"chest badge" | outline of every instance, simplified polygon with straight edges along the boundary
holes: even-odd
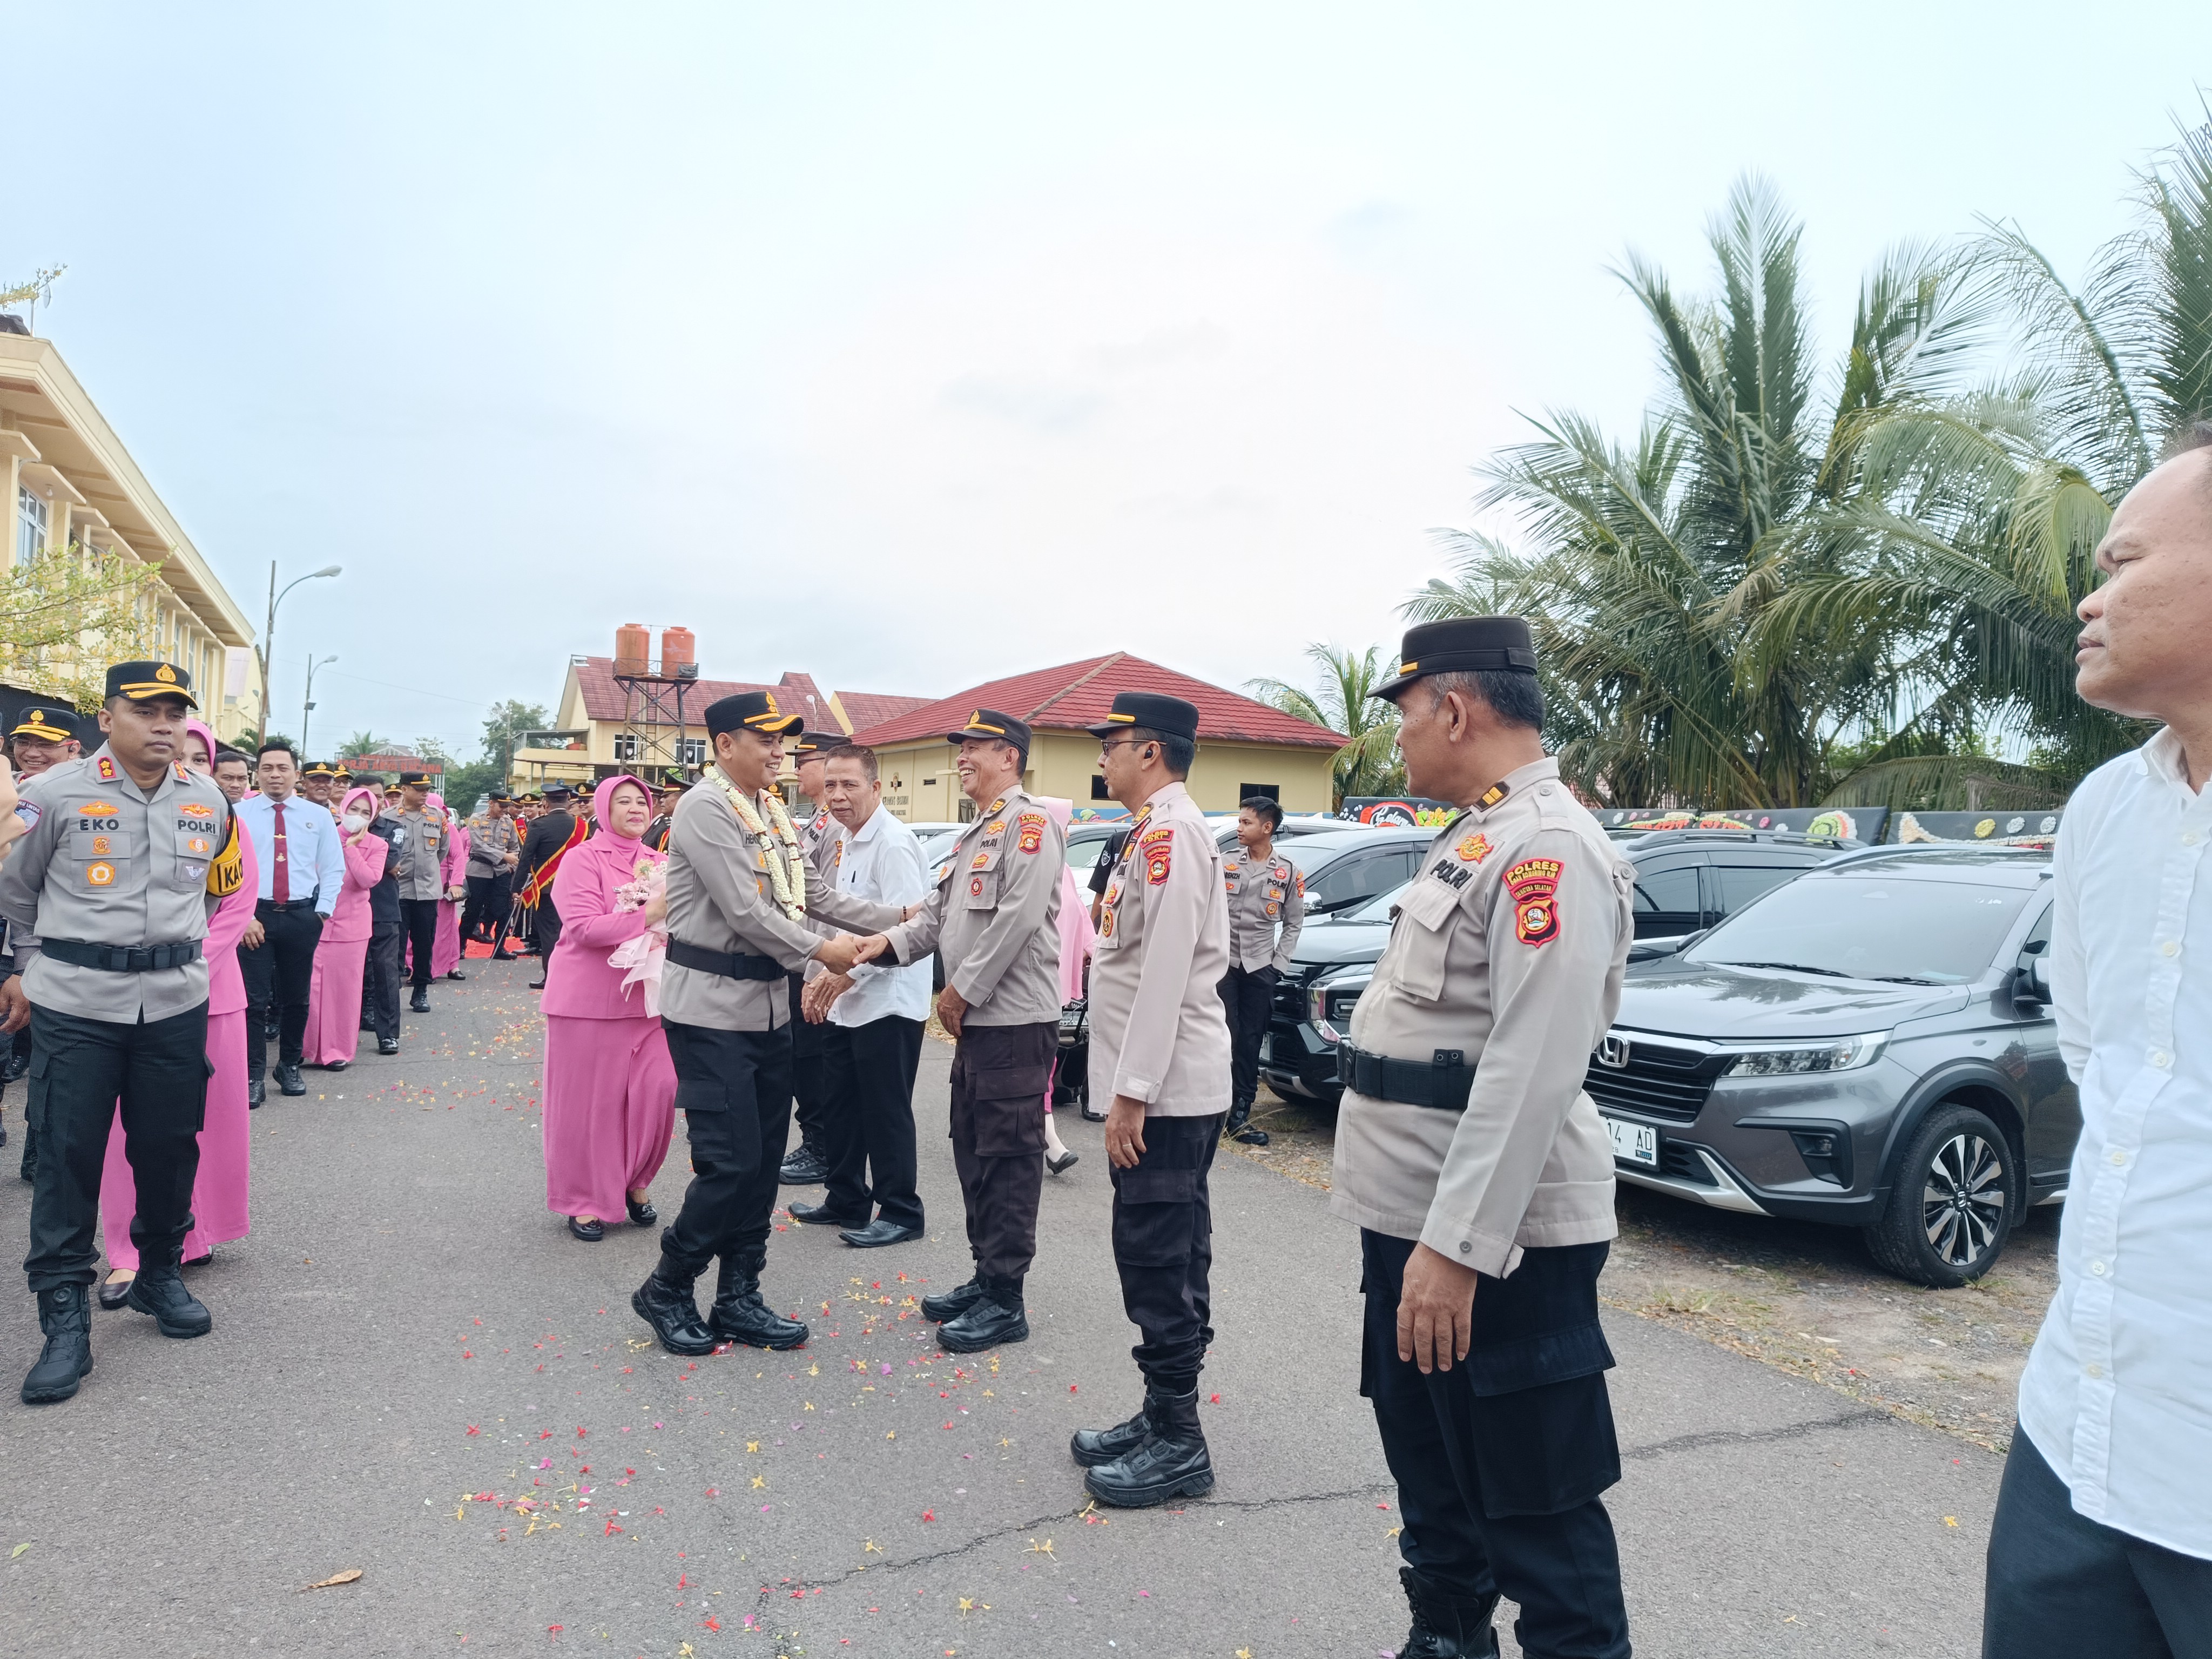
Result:
[[[971,897],[981,897],[984,890],[984,884],[981,877],[978,875],[971,878],[969,890]]]
[[[1479,832],[1464,837],[1455,849],[1456,856],[1464,862],[1479,865],[1494,850],[1486,836]]]
[[[94,887],[105,887],[113,884],[116,874],[113,866],[105,862],[95,862],[87,866],[86,877],[88,884]]]

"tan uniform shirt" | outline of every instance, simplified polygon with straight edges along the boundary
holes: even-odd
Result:
[[[471,877],[495,877],[517,862],[521,840],[515,819],[510,813],[494,817],[488,814],[467,820],[471,840],[466,874]]]
[[[153,791],[142,791],[104,745],[91,755],[62,763],[22,784],[18,815],[32,824],[0,866],[0,910],[13,935],[16,966],[32,1002],[82,1018],[126,1024],[168,1018],[208,1000],[209,969],[204,957],[179,967],[137,974],[112,972],[59,961],[40,952],[40,938],[136,947],[203,939],[217,900],[206,892],[208,868],[228,836],[229,804],[213,781],[173,763]]]
[[[1305,907],[1302,874],[1289,860],[1271,847],[1269,858],[1255,860],[1240,843],[1222,855],[1222,866],[1227,898],[1231,965],[1250,973],[1272,966],[1279,971],[1288,970],[1303,925]]]
[[[1219,987],[1229,963],[1229,921],[1222,861],[1213,831],[1181,782],[1159,790],[1134,820],[1104,893],[1095,945],[1089,1011],[1095,1052],[1093,1079],[1111,1083],[1106,1097],[1126,1096],[1146,1103],[1147,1115],[1209,1115],[1230,1109],[1231,1042]]]
[[[448,831],[442,816],[425,811],[404,811],[397,816],[403,830],[395,873],[401,899],[443,900],[446,890],[441,868]]]
[[[793,973],[805,969],[823,934],[785,914],[776,902],[768,866],[774,836],[769,818],[761,814],[765,836],[757,838],[741,822],[719,781],[710,775],[681,797],[672,819],[667,868],[669,936],[708,951],[768,956]],[[787,980],[740,981],[670,963],[664,966],[660,995],[661,1016],[678,1023],[734,1030],[766,1031],[787,1027],[790,1020]],[[805,861],[809,912],[843,927],[872,933],[897,921],[901,908],[836,893],[823,883],[811,861]]]
[[[887,930],[893,951],[902,964],[937,951],[942,956],[946,981],[969,1005],[963,1024],[1006,1026],[1058,1021],[1060,1012],[1058,915],[1066,854],[1063,832],[1039,802],[1018,787],[994,801],[969,825],[947,856],[947,870],[913,921]]]
[[[1591,1051],[1614,1017],[1632,928],[1632,872],[1546,760],[1519,769],[1501,781],[1508,793],[1494,806],[1468,808],[1437,835],[1400,905],[1389,944],[1353,1014],[1350,1040],[1362,1051],[1425,1065],[1438,1049],[1457,1049],[1477,1068],[1465,1112],[1369,1098],[1347,1090],[1339,1111],[1332,1211],[1367,1229],[1422,1242],[1449,1259],[1498,1277],[1517,1265],[1522,1248],[1598,1242],[1614,1237],[1613,1158],[1608,1135],[1582,1085]]]
[[[825,808],[817,808],[813,816],[796,825],[801,850],[817,872],[828,879],[836,866],[842,827]]]

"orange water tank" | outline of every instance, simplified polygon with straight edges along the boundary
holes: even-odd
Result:
[[[647,658],[651,645],[651,635],[647,628],[640,623],[626,623],[617,629],[614,659],[614,672],[619,675],[641,675],[648,672]]]
[[[663,628],[660,635],[661,664],[659,672],[663,678],[678,678],[681,668],[695,661],[696,639],[692,630],[683,627]]]

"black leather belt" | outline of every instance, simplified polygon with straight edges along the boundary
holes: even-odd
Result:
[[[270,911],[284,913],[313,908],[317,902],[313,897],[282,902],[266,899],[257,900],[257,911]]]
[[[710,951],[671,937],[667,944],[666,961],[692,969],[735,980],[769,981],[785,979],[787,971],[772,957],[745,953]]]
[[[1463,1062],[1462,1051],[1437,1049],[1429,1063],[1397,1060],[1363,1052],[1347,1042],[1339,1048],[1339,1081],[1368,1098],[1402,1103],[1456,1112],[1466,1109],[1476,1068]]]
[[[74,965],[116,973],[140,973],[181,967],[198,959],[202,953],[201,941],[194,940],[148,946],[129,947],[49,938],[40,942],[40,953]]]

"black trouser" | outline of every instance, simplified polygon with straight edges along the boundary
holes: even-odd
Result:
[[[397,1040],[400,1034],[401,994],[401,954],[405,935],[399,921],[375,921],[366,960],[363,984],[363,1011],[366,1023],[372,1026],[380,1040]]]
[[[34,1033],[27,1118],[37,1132],[39,1149],[25,1266],[33,1292],[70,1284],[90,1285],[97,1276],[96,1225],[104,1158],[119,1101],[125,1148],[137,1187],[137,1210],[129,1231],[143,1263],[174,1266],[193,1220],[190,1207],[211,1066],[206,1053],[207,1006],[204,1001],[181,1014],[132,1024],[90,1019],[33,1005],[31,1028]]]
[[[912,1095],[924,1033],[924,1021],[888,1015],[850,1028],[825,1023],[824,1068],[829,1103],[824,1126],[830,1166],[823,1208],[834,1215],[871,1219],[876,1212],[903,1227],[923,1227],[925,1212],[917,1191],[917,1152]]]
[[[1043,1170],[1045,1098],[1057,1049],[1058,1021],[1005,1026],[963,1025],[951,1073],[950,1134],[963,1200],[967,1234],[979,1278],[1020,1284],[1034,1258]]]
[[[426,989],[433,977],[431,965],[436,937],[439,899],[401,898],[402,921],[410,957],[410,981],[416,990]]]
[[[833,1138],[826,1125],[830,1088],[825,1068],[828,1024],[811,1024],[805,1019],[802,1008],[804,975],[793,974],[787,978],[793,1061],[793,1088],[795,1115],[805,1146],[814,1149],[827,1161]]]
[[[2113,1528],[2075,1511],[2069,1489],[2022,1430],[2015,1430],[2004,1472],[1988,1548],[1983,1652],[1986,1659],[2047,1659],[2094,1653],[2100,1659],[2203,1659],[2212,1655],[2212,1561],[2174,1552]]]
[[[675,1220],[661,1234],[664,1257],[694,1278],[717,1255],[757,1264],[763,1261],[790,1120],[791,1041],[787,1031],[733,1031],[664,1020],[663,1024],[678,1082],[675,1105],[684,1113],[694,1174]]]
[[[1387,1461],[1400,1489],[1401,1552],[1407,1565],[1455,1597],[1468,1601],[1502,1592],[1521,1606],[1515,1632],[1528,1659],[1620,1659],[1631,1653],[1614,1533],[1599,1494],[1620,1480],[1617,1440],[1603,1371],[1613,1363],[1598,1322],[1595,1287],[1608,1248],[1603,1243],[1529,1249],[1509,1278],[1479,1277],[1474,1301],[1473,1341],[1465,1362],[1426,1374],[1397,1355],[1397,1317],[1404,1270],[1415,1243],[1362,1229],[1365,1313],[1361,1392],[1371,1401]]]
[[[554,901],[549,883],[548,888],[530,912],[532,951],[544,963],[550,960],[562,933],[562,922]]]
[[[280,1063],[296,1066],[302,1060],[314,957],[324,926],[311,901],[299,900],[279,905],[271,901],[259,901],[255,913],[265,933],[262,945],[251,950],[241,947],[238,957],[247,1000],[247,1055],[249,1077],[259,1080],[266,1071],[265,1034],[271,1006],[279,1012]]]
[[[1165,1393],[1184,1395],[1194,1389],[1212,1334],[1210,1319],[1211,1218],[1209,1175],[1224,1124],[1223,1114],[1199,1116],[1147,1116],[1143,1126],[1144,1151],[1133,1168],[1109,1167],[1114,1194],[1110,1234],[1127,1314],[1142,1339],[1131,1352],[1148,1384]]]
[[[1269,1024],[1274,987],[1281,975],[1273,966],[1249,971],[1232,965],[1219,985],[1231,1038],[1232,1104],[1250,1107],[1256,1099],[1259,1050]]]
[[[471,873],[466,878],[467,896],[461,927],[463,942],[477,939],[479,927],[490,933],[503,929],[511,906],[513,871],[504,870],[486,877]]]

